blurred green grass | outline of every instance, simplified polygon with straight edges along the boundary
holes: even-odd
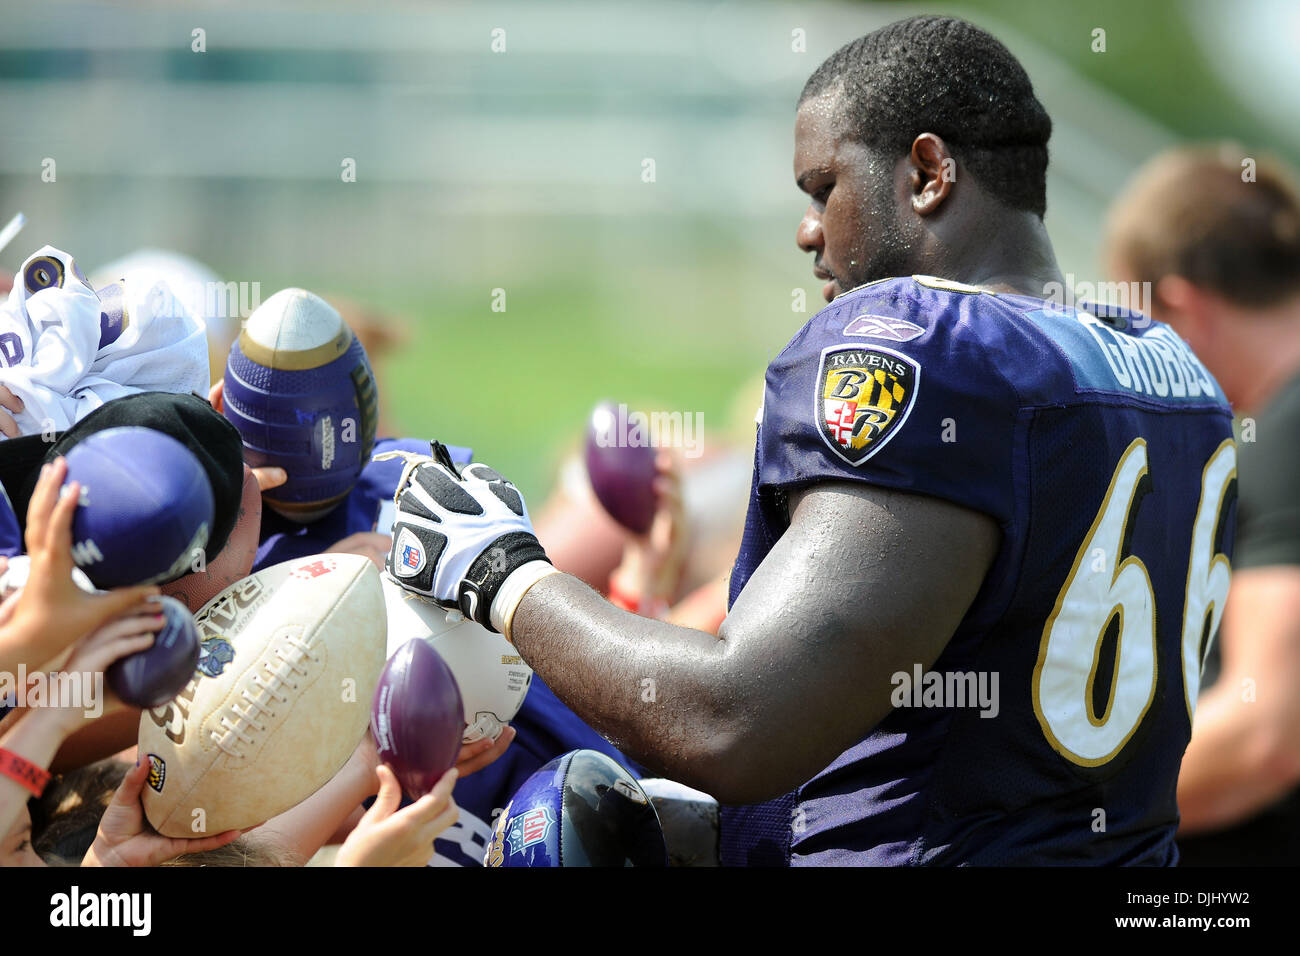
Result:
[[[474,447],[476,459],[490,463],[517,484],[538,505],[551,487],[562,456],[581,441],[589,412],[602,398],[626,403],[633,408],[703,413],[705,445],[735,431],[737,391],[754,381],[786,339],[778,336],[742,336],[739,315],[720,325],[702,297],[684,309],[680,290],[664,286],[659,294],[608,288],[575,280],[541,280],[510,286],[504,312],[493,312],[488,292],[442,294],[436,304],[410,299],[398,307],[412,327],[409,341],[386,361],[380,373],[381,397],[388,418],[406,437],[431,438]],[[789,331],[793,332],[808,316],[798,316]]]

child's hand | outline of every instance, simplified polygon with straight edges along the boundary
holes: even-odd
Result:
[[[165,617],[159,605],[153,602],[144,601],[120,617],[106,624],[75,645],[68,659],[59,669],[68,675],[88,675],[84,679],[93,679],[93,674],[101,674],[118,659],[151,647],[157,633],[165,624]],[[78,706],[58,708],[58,719],[65,734],[71,734],[86,718],[86,709],[84,699]],[[105,692],[103,711],[97,717],[115,710],[121,703],[113,694]]]
[[[0,435],[6,438],[16,438],[20,436],[21,432],[13,415],[23,412],[24,404],[21,398],[17,396],[4,386],[0,386]]]
[[[514,728],[507,725],[494,741],[487,737],[469,744],[464,744],[459,752],[455,768],[461,777],[467,776],[489,765],[503,754],[516,736]]]
[[[94,595],[81,590],[72,579],[72,519],[79,502],[80,486],[74,481],[61,499],[59,491],[67,471],[66,459],[61,458],[44,466],[30,503],[25,539],[31,562],[28,581],[13,605],[9,625],[14,631],[13,642],[0,640],[0,658],[37,666],[58,656],[69,645],[116,618],[151,595],[159,593],[157,586],[128,587]]]
[[[430,792],[410,806],[399,810],[402,791],[391,769],[384,764],[377,769],[380,785],[377,799],[342,845],[336,858],[337,866],[425,866],[432,857],[434,839],[456,821],[459,812],[450,795],[458,775],[455,768],[448,770]]]
[[[153,866],[183,854],[202,852],[226,845],[241,835],[239,830],[226,831],[220,834],[192,839],[163,837],[147,826],[140,797],[149,771],[148,760],[138,764],[127,774],[102,818],[95,840],[83,861],[82,866]]]

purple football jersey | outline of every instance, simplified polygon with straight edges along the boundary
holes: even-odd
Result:
[[[824,481],[852,481],[944,499],[995,518],[1003,533],[1001,547],[977,597],[938,660],[926,671],[894,675],[895,705],[887,717],[793,794],[757,807],[723,809],[723,853],[727,864],[1171,864],[1177,860],[1175,782],[1189,735],[1203,657],[1223,610],[1235,522],[1235,458],[1229,406],[1205,367],[1167,326],[1130,311],[1055,307],[1042,299],[990,293],[926,276],[877,281],[838,298],[810,320],[768,368],[747,523],[731,581],[732,601],[787,527],[786,500],[791,491]],[[872,594],[851,595],[869,618]]]

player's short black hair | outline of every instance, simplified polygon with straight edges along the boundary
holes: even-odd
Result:
[[[845,45],[829,57],[806,82],[799,103],[833,89],[841,89],[853,136],[866,145],[895,155],[908,152],[916,136],[929,131],[943,138],[954,156],[993,196],[1012,208],[1032,211],[1041,217],[1046,208],[1046,172],[1051,122],[1021,64],[996,38],[968,22],[951,17],[919,16],[892,23]]]

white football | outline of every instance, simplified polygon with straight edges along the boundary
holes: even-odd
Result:
[[[531,682],[532,671],[513,646],[501,635],[404,589],[385,572],[381,576],[388,620],[388,656],[409,640],[417,637],[428,641],[450,668],[460,690],[465,712],[466,729],[462,741],[469,744],[485,737],[495,739],[521,707]]]
[[[236,582],[203,606],[195,616],[201,643],[199,665],[192,680],[171,703],[142,713],[138,753],[151,764],[143,802],[148,821],[164,836],[189,837],[254,826],[298,804],[322,786],[346,763],[367,729],[373,695],[386,660],[384,599],[376,566],[366,557],[344,554],[321,554],[278,564]]]

